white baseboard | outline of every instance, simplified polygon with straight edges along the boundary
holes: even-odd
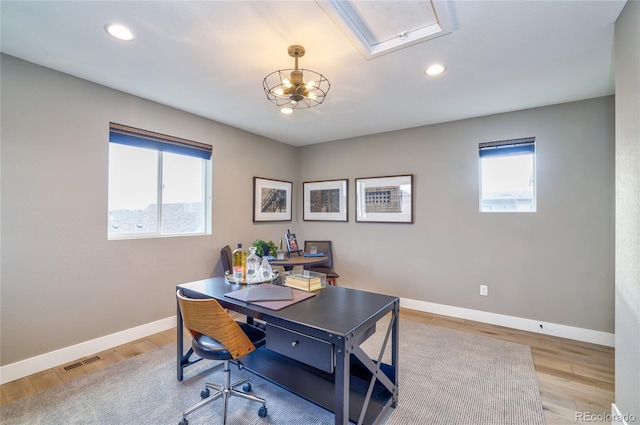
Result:
[[[636,415],[628,413],[624,414],[620,412],[615,403],[612,403],[611,420],[611,425],[630,425],[631,423],[635,423],[639,419]]]
[[[475,321],[548,335],[613,347],[615,342],[615,334],[605,332],[528,319],[469,309],[426,302],[423,301],[401,298],[400,303],[401,307],[421,311],[443,315]]]
[[[41,371],[66,364],[114,347],[175,327],[177,322],[175,316],[167,318],[84,342],[4,366],[0,367],[0,384],[4,384]]]
[[[38,356],[0,367],[0,385],[51,368],[59,366],[131,341],[176,327],[176,316],[167,318],[61,349]],[[400,307],[460,318],[544,334],[608,346],[614,346],[614,334],[540,321],[432,303],[402,298]]]

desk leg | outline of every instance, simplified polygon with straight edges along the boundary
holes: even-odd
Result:
[[[392,343],[392,364],[394,371],[394,377],[393,381],[395,385],[394,401],[390,407],[396,408],[398,397],[399,369],[399,312],[400,306],[399,301],[395,303],[393,313],[392,320],[394,320],[394,325],[392,329],[391,341]]]
[[[349,425],[350,387],[350,350],[347,349],[348,345],[348,340],[344,340],[344,346],[336,346],[335,392],[335,425]]]
[[[177,308],[177,338],[176,342],[177,352],[177,380],[182,382],[183,378],[183,336],[184,332],[183,321],[179,305],[176,300]]]
[[[194,352],[191,347],[185,355],[183,352],[183,348],[184,330],[183,321],[179,305],[176,300],[177,306],[177,337],[176,341],[177,359],[177,380],[182,382],[184,368],[201,360],[202,359],[198,357],[193,360],[190,359]]]

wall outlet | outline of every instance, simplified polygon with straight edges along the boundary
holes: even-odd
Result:
[[[488,286],[486,285],[480,285],[480,295],[483,296],[488,296]]]

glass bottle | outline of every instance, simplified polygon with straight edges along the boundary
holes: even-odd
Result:
[[[236,251],[235,249],[232,254],[233,262],[233,277],[234,281],[241,283],[246,281],[246,252],[242,248],[242,244],[238,243]]]
[[[279,247],[277,251],[277,259],[280,260],[284,259],[284,252],[282,238],[280,238],[280,242]]]
[[[249,254],[246,258],[246,283],[255,283],[261,281],[260,275],[260,258],[256,254],[256,247],[253,246],[249,248]]]
[[[265,256],[262,261],[260,272],[262,277],[262,281],[266,280],[270,280],[272,276],[272,269],[268,260]]]

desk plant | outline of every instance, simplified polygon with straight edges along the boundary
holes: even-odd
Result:
[[[270,254],[275,256],[277,249],[276,245],[271,241],[267,242],[261,239],[257,239],[253,242],[252,246],[256,247],[256,255],[261,257]]]

